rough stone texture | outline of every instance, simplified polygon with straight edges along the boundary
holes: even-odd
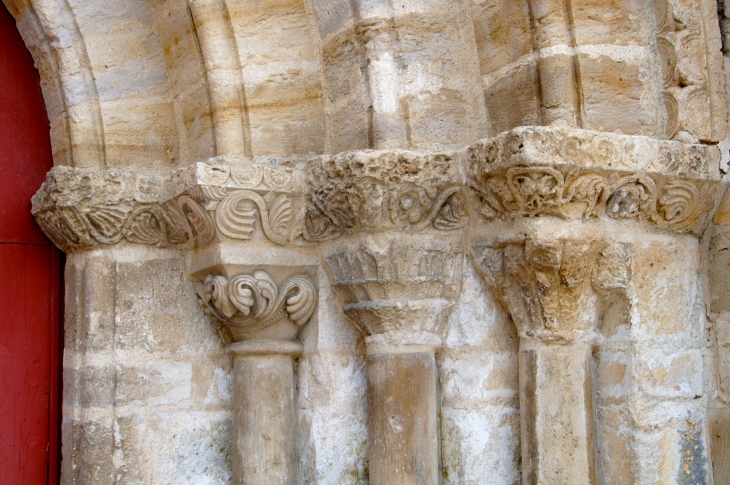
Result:
[[[725,0],[238,0],[4,0],[38,66],[49,117],[56,167],[34,201],[34,215],[51,239],[67,252],[63,422],[63,484],[221,484],[234,482],[234,362],[226,350],[232,334],[220,321],[248,323],[262,315],[243,290],[231,308],[235,276],[265,271],[275,280],[268,297],[277,311],[297,303],[283,281],[298,274],[309,277],[318,291],[310,324],[234,335],[235,339],[299,338],[304,353],[292,361],[295,417],[286,437],[294,437],[297,475],[286,480],[304,484],[362,484],[413,473],[406,467],[391,471],[377,463],[398,464],[406,446],[372,449],[428,423],[426,474],[432,482],[457,485],[578,483],[655,485],[728,483],[730,387],[730,197],[724,172],[730,159],[726,86],[730,84],[730,9]],[[371,408],[392,389],[413,389],[403,364],[379,374],[367,354],[392,356],[415,348],[426,356],[429,382],[436,381],[438,401],[394,393],[414,424],[403,431]],[[209,275],[226,278],[227,299],[214,295]],[[501,255],[503,267],[485,267],[487,252]],[[213,321],[199,308],[196,293],[200,294]]]

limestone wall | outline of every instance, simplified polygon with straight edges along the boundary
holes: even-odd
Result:
[[[730,262],[730,195],[723,200],[730,149],[727,123],[728,17],[722,0],[559,1],[555,0],[58,0],[4,0],[41,72],[56,166],[34,199],[33,213],[46,234],[67,253],[62,483],[67,484],[388,484],[730,484]],[[283,430],[263,413],[277,405],[261,389],[293,393],[295,425]],[[286,442],[293,439],[295,453],[251,447],[250,443]],[[252,395],[254,376],[278,375]],[[292,362],[293,378],[271,371]]]

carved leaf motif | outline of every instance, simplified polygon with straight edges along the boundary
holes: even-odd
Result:
[[[259,198],[258,194],[246,191],[240,191],[233,194],[224,199],[218,206],[215,214],[216,224],[220,232],[229,237],[236,239],[241,239],[246,240],[251,238],[251,234],[254,232],[257,212],[256,209],[243,207],[240,205],[246,201],[253,201],[249,194]]]
[[[149,207],[135,211],[130,217],[128,225],[125,232],[125,237],[129,242],[153,245],[167,245],[167,225],[161,210],[159,207]]]
[[[121,205],[114,207],[102,207],[86,212],[86,218],[90,226],[89,228],[94,234],[95,239],[106,244],[112,244],[120,240],[123,236],[124,226],[128,216],[132,210],[131,205]]]
[[[324,213],[317,208],[311,201],[308,205],[304,223],[303,234],[304,239],[311,242],[324,241],[336,238],[340,236],[341,232]]]
[[[461,198],[456,195],[450,195],[439,211],[437,216],[434,220],[434,228],[441,230],[454,230],[464,226],[466,224],[464,203]]]
[[[195,232],[199,245],[202,245],[212,240],[215,235],[215,229],[211,217],[195,200],[188,196],[182,196],[178,198],[177,202],[180,209],[186,217]]]
[[[269,221],[273,231],[283,238],[286,238],[286,234],[288,230],[290,221],[291,221],[293,212],[292,202],[290,198],[284,195],[279,195],[274,201],[271,206],[269,213]]]
[[[299,326],[304,325],[312,317],[316,303],[316,287],[310,278],[305,276],[294,276],[288,279],[278,288],[270,275],[264,271],[257,271],[252,274],[241,274],[234,276],[229,280],[221,275],[208,275],[198,289],[198,295],[207,313],[234,329],[247,333],[265,328],[287,317]]]

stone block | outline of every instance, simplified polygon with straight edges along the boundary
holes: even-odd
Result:
[[[68,485],[77,484],[99,484],[114,483],[116,472],[113,458],[114,450],[114,432],[111,420],[100,419],[83,422],[73,422],[74,436],[73,478],[66,476]]]
[[[114,401],[116,406],[147,406],[176,405],[192,397],[192,365],[187,362],[156,361],[152,362],[134,363],[118,365],[116,371],[116,387],[114,395]]]
[[[442,461],[443,485],[480,485],[487,483],[498,485],[516,485],[520,483],[520,434],[519,409],[500,406],[485,406],[471,409],[459,409],[443,407],[441,413]]]
[[[162,0],[153,2],[148,2],[161,47],[164,54],[169,76],[170,92],[174,98],[178,96],[191,86],[205,77],[204,67],[199,56],[194,25],[187,9],[186,0]]]
[[[463,409],[477,408],[487,403],[503,402],[502,403],[516,402],[518,398],[518,374],[517,359],[514,354],[506,353],[498,354],[484,348],[476,348],[470,349],[460,348],[443,351],[440,356],[440,380],[442,405]]]
[[[115,370],[113,365],[106,365],[102,366],[86,366],[74,371],[80,376],[75,386],[78,391],[78,401],[74,405],[82,407],[108,407],[112,406],[114,399]]]
[[[152,414],[148,420],[148,430],[144,442],[144,449],[147,456],[146,468],[149,482],[161,485],[222,485],[230,483],[232,475],[230,462],[232,446],[231,420],[229,414],[196,412],[164,412]]]
[[[144,448],[145,428],[146,424],[144,416],[140,414],[130,414],[116,417],[114,424],[114,432],[115,446],[113,458],[116,471],[115,485],[142,485],[146,483],[145,478],[148,473],[147,465],[148,461]]]
[[[709,411],[708,423],[712,447],[712,464],[714,476],[714,485],[730,485],[730,408],[726,407],[712,408]]]
[[[622,402],[627,399],[631,390],[631,380],[633,373],[633,360],[630,354],[626,352],[613,352],[600,350],[596,357],[596,378],[597,398],[598,402]]]
[[[688,336],[697,331],[699,321],[693,320],[693,310],[697,296],[697,268],[699,264],[699,249],[695,240],[676,239],[671,243],[655,242],[634,246],[631,270],[637,296],[638,324],[635,319],[632,324],[639,335],[666,337],[683,335]]]
[[[583,91],[582,99],[583,127],[587,129],[612,132],[618,130],[625,134],[654,136],[657,131],[656,121],[646,109],[643,101],[647,87],[643,81],[644,77],[641,66],[627,62],[618,62],[606,56],[595,57],[580,53],[578,57],[580,65],[580,72]]]
[[[571,0],[573,26],[575,40],[578,45],[601,44],[628,45],[647,45],[650,41],[650,36],[653,30],[653,21],[647,13],[647,9],[643,0]]]
[[[730,394],[730,322],[725,318],[716,317],[713,322],[715,329],[715,333],[717,341],[716,355],[717,360],[716,363],[720,380],[719,385],[721,391]]]
[[[179,103],[185,129],[189,161],[195,161],[209,158],[215,155],[214,125],[209,104],[208,95],[205,85],[202,85],[182,98],[178,98],[177,103]]]
[[[533,36],[528,2],[509,2],[474,2],[473,10],[474,28],[476,41],[482,75],[489,74],[506,65],[517,61],[523,56],[530,54],[533,50]]]
[[[179,143],[173,104],[169,102],[160,102],[154,97],[139,104],[115,105],[105,106],[102,112],[103,119],[107,162],[108,166],[118,168],[147,168],[151,162],[161,167],[176,163],[179,157]]]
[[[730,311],[730,233],[723,233],[715,236],[711,239],[710,250],[709,279],[710,295],[711,299],[710,308],[713,313],[720,313]]]
[[[683,398],[692,399],[703,395],[703,380],[704,368],[702,354],[697,350],[688,350],[677,353],[671,354],[656,350],[645,350],[637,358],[635,373],[640,385],[644,392],[651,396],[666,398]]]
[[[500,133],[518,126],[533,125],[540,124],[540,105],[537,64],[532,62],[512,70],[502,77],[498,78],[485,89],[485,95],[487,110],[493,133]]]
[[[715,212],[713,219],[713,223],[716,225],[725,227],[730,226],[730,192],[725,188],[725,193],[719,206]]]
[[[183,261],[175,259],[154,259],[144,262],[122,262],[117,265],[118,277],[116,319],[116,349],[126,351],[138,350],[150,353],[155,352],[168,354],[200,356],[204,352],[220,353],[224,344],[209,320],[200,309],[195,298],[195,287],[185,277],[185,267]]]
[[[617,484],[631,484],[636,483],[638,462],[636,445],[634,441],[635,430],[630,411],[624,407],[610,406],[598,406],[596,414],[597,427],[596,434],[597,451],[596,468],[596,474],[604,483]]]

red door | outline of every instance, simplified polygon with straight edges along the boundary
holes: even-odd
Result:
[[[52,164],[49,125],[40,87],[38,73],[9,13],[0,2],[0,374],[0,485],[39,485],[58,482],[59,390],[59,355],[60,255],[37,227],[30,213],[30,198],[40,186]]]

